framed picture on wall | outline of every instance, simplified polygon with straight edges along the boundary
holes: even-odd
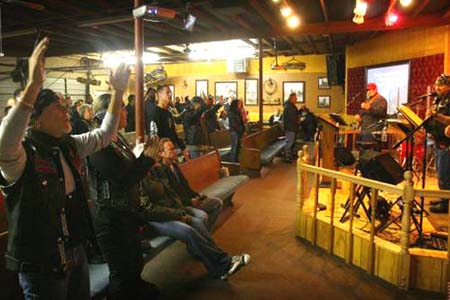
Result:
[[[245,79],[245,105],[253,106],[258,105],[258,80],[256,79]]]
[[[319,95],[318,98],[318,108],[330,108],[331,104],[331,97],[329,96]]]
[[[237,98],[238,93],[237,88],[238,86],[236,81],[227,81],[225,82],[215,82],[215,96],[218,97],[222,96],[226,98],[230,97],[234,99]]]
[[[328,79],[327,77],[319,77],[318,80],[318,88],[321,89],[329,89],[331,88],[329,84]]]
[[[208,80],[196,80],[196,96],[205,97],[207,97],[209,93],[208,92]]]
[[[297,97],[297,103],[304,103],[305,101],[305,82],[303,81],[284,81],[283,84],[283,99],[284,101],[288,99],[288,98],[291,93],[295,93]]]

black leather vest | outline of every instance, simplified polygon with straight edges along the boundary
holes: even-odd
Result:
[[[85,170],[84,161],[78,156],[74,141],[71,137],[67,136],[55,147],[48,146],[41,133],[35,134],[27,134],[23,143],[27,156],[27,162],[23,173],[19,180],[13,184],[8,186],[3,178],[2,183],[2,191],[5,197],[8,225],[7,269],[8,267],[8,259],[18,262],[27,262],[46,267],[58,265],[58,249],[57,242],[63,235],[61,212],[64,207],[69,233],[66,243],[67,247],[78,245],[93,234],[86,197]],[[64,177],[59,151],[61,151],[73,174],[76,186],[75,192],[71,194],[70,198],[66,196]]]

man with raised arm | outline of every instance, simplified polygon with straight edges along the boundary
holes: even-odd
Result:
[[[49,38],[43,38],[34,50],[29,60],[29,79],[22,98],[3,121],[0,127],[0,181],[5,198],[8,222],[8,243],[6,255],[6,268],[18,273],[20,283],[26,300],[33,299],[90,299],[89,276],[84,244],[93,234],[85,192],[85,171],[83,158],[107,146],[117,129],[118,117],[129,75],[129,69],[123,64],[111,75],[112,99],[103,123],[101,127],[91,132],[79,135],[69,135],[71,128],[69,113],[60,96],[48,88],[41,90],[45,77],[45,60],[44,55],[49,45]]]

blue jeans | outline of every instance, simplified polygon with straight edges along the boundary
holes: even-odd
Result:
[[[205,225],[210,232],[216,222],[218,217],[222,210],[223,206],[223,202],[221,199],[213,197],[209,197],[202,201],[201,205],[197,207],[186,207],[189,209],[189,213],[195,217],[204,219]]]
[[[233,162],[239,162],[239,154],[241,146],[241,140],[242,134],[239,133],[235,131],[230,131],[231,144],[230,161]]]
[[[446,149],[436,149],[436,165],[438,180],[439,189],[442,190],[450,190],[450,150]],[[447,201],[449,200],[447,199],[441,199]]]
[[[286,131],[285,134],[286,138],[285,149],[285,158],[289,160],[293,160],[293,156],[292,152],[296,137],[296,132],[288,131]]]
[[[68,270],[66,276],[61,279],[55,277],[55,274],[51,273],[28,273],[20,272],[18,275],[20,284],[22,288],[25,300],[45,300],[49,299],[54,300],[67,300],[71,299],[76,300],[90,300],[90,286],[88,266],[84,247],[80,245],[71,249],[66,252],[67,257],[73,261],[73,267]]]
[[[231,262],[231,257],[217,246],[213,240],[204,224],[204,220],[193,215],[190,222],[186,223],[179,221],[157,222],[149,222],[150,226],[159,234],[164,236],[168,236],[174,239],[179,240],[187,244],[188,252],[202,261],[211,277],[218,277],[224,274],[229,269]]]

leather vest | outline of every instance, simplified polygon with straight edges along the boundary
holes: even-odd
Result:
[[[65,237],[66,247],[78,245],[92,235],[92,225],[86,198],[86,182],[84,161],[78,156],[74,141],[70,136],[64,137],[57,147],[50,147],[44,141],[41,135],[28,134],[23,143],[27,158],[25,169],[18,181],[9,186],[2,177],[2,191],[5,197],[8,223],[8,243],[6,256],[7,260],[6,267],[14,271],[11,261],[16,263],[26,262],[45,267],[58,266],[59,262],[58,239]],[[60,150],[71,170],[75,181],[75,191],[68,197],[65,193],[64,175],[59,152]],[[69,235],[64,233],[61,215],[64,210]]]

